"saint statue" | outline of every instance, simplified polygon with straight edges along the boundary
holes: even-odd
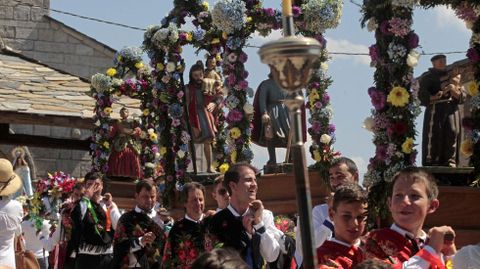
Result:
[[[275,147],[287,147],[290,128],[289,112],[283,102],[287,97],[287,92],[283,91],[274,80],[270,72],[268,79],[261,82],[256,92],[254,99],[254,113],[252,139],[253,142],[268,149],[269,159],[266,165],[277,165]]]
[[[218,113],[222,108],[221,106],[223,98],[221,84],[217,79],[206,78],[202,62],[199,61],[191,67],[189,74],[189,82],[187,86],[189,122],[192,128],[192,132],[193,142],[199,144],[204,144],[204,150],[207,166],[207,172],[212,173],[215,171],[212,165],[212,144],[217,132],[217,117]],[[211,70],[209,74],[212,74]]]
[[[460,115],[458,105],[463,103],[466,97],[465,92],[461,84],[461,74],[456,70],[449,73],[446,69],[446,55],[437,55],[431,58],[433,67],[423,74],[420,83],[419,98],[423,106],[426,106],[423,128],[422,147],[422,164],[425,166],[443,166],[456,167],[458,158],[457,153],[457,144],[459,140],[460,126]]]
[[[112,143],[111,152],[108,161],[108,169],[107,176],[112,177],[117,177],[134,179],[138,179],[142,176],[140,161],[140,155],[142,147],[139,137],[141,132],[138,132],[138,123],[128,118],[129,116],[129,110],[124,106],[120,111],[121,119],[116,121],[111,128],[110,133]]]

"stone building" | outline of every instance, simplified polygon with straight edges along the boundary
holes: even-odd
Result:
[[[83,176],[90,168],[90,157],[88,153],[88,146],[85,142],[91,135],[92,123],[75,126],[74,121],[88,120],[93,114],[94,99],[87,95],[89,88],[89,77],[98,72],[104,72],[112,63],[115,50],[49,16],[50,0],[0,0],[0,53],[0,156],[12,159],[11,150],[17,146],[29,145],[27,152],[31,153],[30,164],[33,171],[32,175],[37,178],[44,177],[49,172],[60,170],[78,177]],[[46,138],[55,139],[52,141],[83,141],[83,146],[56,146],[56,148],[45,148],[46,144],[40,147],[31,141],[51,141]],[[57,117],[64,118],[59,125],[48,119]],[[11,139],[14,134],[32,139],[20,140]],[[134,99],[129,103],[137,103]]]

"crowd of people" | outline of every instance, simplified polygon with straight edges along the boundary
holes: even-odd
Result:
[[[212,194],[207,194],[204,185],[194,182],[185,184],[179,195],[185,211],[184,217],[175,221],[157,202],[158,191],[156,184],[148,179],[139,180],[135,187],[135,208],[122,214],[109,193],[102,195],[103,185],[101,174],[87,173],[82,183],[77,183],[61,206],[59,226],[52,231],[47,220],[37,221],[23,214],[22,205],[9,197],[19,189],[21,184],[10,162],[0,158],[0,268],[15,268],[15,246],[18,238],[34,253],[41,268],[93,269],[98,268],[234,268],[238,269],[285,268],[302,268],[302,253],[299,226],[300,219],[277,222],[272,211],[267,210],[257,196],[258,187],[257,182],[258,170],[250,164],[240,163],[232,165],[226,173],[215,181]],[[455,231],[449,226],[434,227],[425,232],[423,226],[426,216],[439,208],[438,190],[434,177],[419,168],[406,168],[395,175],[388,204],[394,222],[389,228],[366,231],[368,208],[367,190],[358,185],[358,168],[352,160],[342,157],[335,160],[329,170],[332,193],[326,203],[314,206],[312,216],[314,240],[319,268],[448,268],[461,269],[480,268],[480,244],[464,247],[457,252],[455,245]],[[219,207],[215,210],[205,210],[205,195],[212,195]]]

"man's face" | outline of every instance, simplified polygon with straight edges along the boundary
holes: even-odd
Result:
[[[330,216],[335,226],[335,237],[341,241],[350,244],[354,244],[363,233],[365,229],[365,226],[368,212],[367,211],[367,204],[358,202],[348,203],[344,202],[340,202],[335,210],[333,208],[329,208]]]
[[[74,202],[75,202],[81,199],[85,193],[85,188],[83,187],[79,189],[74,189],[72,195],[71,195],[73,203]]]
[[[258,187],[256,180],[255,171],[245,166],[240,168],[239,175],[239,179],[238,183],[230,182],[230,187],[232,191],[232,197],[235,196],[237,201],[243,204],[248,204],[256,199]]]
[[[103,183],[101,179],[97,179],[93,180],[87,180],[85,184],[85,194],[90,198],[94,195],[100,195],[103,189]]]
[[[120,115],[122,119],[124,119],[128,118],[129,114],[129,113],[128,109],[123,109],[121,110],[120,111]]]
[[[393,187],[392,197],[389,200],[389,206],[394,222],[400,227],[414,234],[418,232],[422,227],[427,214],[433,213],[438,206],[438,200],[429,201],[427,194],[427,187],[423,181],[416,181],[404,175],[400,175]]]
[[[202,190],[194,188],[194,189],[189,190],[187,200],[184,204],[185,209],[186,207],[186,212],[189,217],[195,220],[201,219],[200,218],[202,214],[203,214],[205,201],[204,203],[204,195],[202,191]]]
[[[445,70],[446,68],[446,58],[442,58],[438,59],[432,62],[434,68],[440,70]]]
[[[332,191],[334,191],[339,187],[344,184],[350,182],[356,182],[358,179],[358,173],[353,174],[349,171],[348,167],[345,163],[341,163],[339,164],[334,166],[329,169],[329,174],[330,184]]]
[[[156,194],[157,192],[155,187],[151,187],[153,188],[150,190],[145,189],[147,188],[142,188],[140,192],[135,194],[135,198],[137,206],[141,209],[146,211],[150,211],[154,206],[156,201]]]
[[[217,184],[212,195],[214,199],[217,203],[218,208],[223,209],[227,207],[230,201],[230,196],[225,188],[222,183],[218,183],[220,184]]]
[[[198,71],[193,71],[192,73],[192,77],[195,82],[195,83],[200,84],[201,84],[204,77],[204,74],[202,70],[196,70]]]
[[[207,61],[207,68],[210,69],[214,69],[216,66],[216,59],[214,58],[209,58]]]

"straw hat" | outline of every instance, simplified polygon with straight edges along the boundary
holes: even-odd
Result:
[[[13,167],[10,161],[6,159],[0,159],[0,196],[7,196],[14,193],[19,190],[22,185],[22,182],[20,177],[13,171]]]

